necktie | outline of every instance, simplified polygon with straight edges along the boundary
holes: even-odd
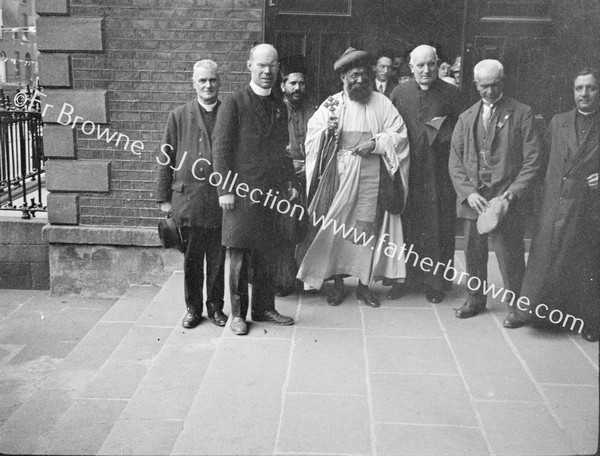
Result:
[[[384,87],[382,83],[380,83],[379,86],[379,91],[380,93],[384,93]]]
[[[482,118],[484,127],[486,131],[489,129],[491,119],[493,110],[493,105],[492,105],[485,102],[483,104],[483,109]]]

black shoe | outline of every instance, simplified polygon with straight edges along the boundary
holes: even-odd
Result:
[[[187,329],[191,329],[199,325],[202,319],[202,316],[198,314],[188,311],[188,312],[182,321],[182,326]]]
[[[587,341],[590,342],[595,342],[599,340],[600,338],[600,331],[596,328],[586,328],[584,325],[584,328],[582,332],[582,338]]]
[[[347,294],[345,288],[344,283],[342,278],[335,278],[334,281],[334,291],[328,296],[327,301],[330,306],[337,306],[341,304],[344,300]]]
[[[282,326],[287,326],[295,324],[293,318],[279,314],[276,310],[269,310],[259,315],[252,315],[252,320],[258,322],[270,322]]]
[[[244,318],[240,317],[233,317],[231,322],[230,327],[233,333],[237,335],[246,335],[248,332],[248,326]]]
[[[226,325],[228,317],[220,309],[216,309],[213,313],[208,315],[209,318],[211,322],[215,325],[222,327]]]
[[[394,284],[393,282],[391,289],[387,292],[386,297],[387,299],[392,300],[398,299],[406,294],[407,294],[407,288],[404,283],[399,282],[395,282]]]
[[[522,318],[518,313],[511,310],[506,317],[503,322],[503,326],[506,328],[514,329],[529,325],[529,321]]]
[[[453,282],[447,281],[443,281],[442,284],[442,290],[446,292],[448,292],[452,290],[453,286]]]
[[[379,300],[377,296],[365,285],[359,284],[356,291],[358,300],[363,302],[366,305],[370,307],[376,308],[380,306]]]
[[[478,304],[470,302],[465,302],[461,307],[455,310],[455,314],[457,318],[470,318],[484,311],[485,309],[485,304]]]
[[[441,291],[433,289],[432,290],[431,288],[426,290],[425,294],[427,301],[435,304],[440,303],[442,302],[445,296],[445,294]]]

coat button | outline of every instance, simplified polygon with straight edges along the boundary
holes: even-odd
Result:
[[[562,179],[562,181],[566,181],[567,179],[567,178],[565,175]]]

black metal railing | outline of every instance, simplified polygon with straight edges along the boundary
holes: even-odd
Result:
[[[22,218],[28,219],[35,215],[36,211],[45,211],[46,207],[44,187],[44,165],[43,140],[42,136],[43,124],[39,100],[39,88],[32,92],[28,86],[26,90],[19,91],[12,100],[0,90],[0,210],[22,211]]]

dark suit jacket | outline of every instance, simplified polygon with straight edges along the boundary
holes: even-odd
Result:
[[[229,186],[217,188],[219,195],[233,193],[235,197],[235,209],[223,211],[222,241],[225,246],[238,248],[261,249],[269,248],[273,245],[276,208],[270,209],[271,198],[264,207],[264,199],[269,191],[279,199],[283,197],[290,181],[295,182],[292,160],[286,153],[286,147],[288,143],[288,130],[287,109],[282,101],[271,93],[270,98],[273,108],[271,118],[268,117],[260,99],[248,85],[226,99],[219,111],[213,135],[213,147],[214,169],[223,176],[237,176],[237,183],[245,183],[250,190],[237,193],[235,189],[231,192]],[[251,201],[250,193],[256,189],[254,199],[260,199],[259,203]]]
[[[159,160],[156,202],[172,202],[172,215],[179,226],[219,227],[221,223],[221,209],[219,205],[216,189],[209,183],[208,179],[212,171],[212,162],[211,141],[201,115],[199,102],[195,99],[175,109],[169,115],[158,159]]]
[[[387,84],[385,90],[383,94],[389,99],[393,90],[398,84],[388,79]],[[378,91],[377,85],[378,87],[379,82],[376,78],[375,81],[373,85],[373,90]]]
[[[540,165],[540,154],[538,138],[534,128],[534,120],[531,108],[504,95],[497,107],[497,118],[491,138],[491,155],[497,162],[492,168],[492,187],[495,191],[493,196],[498,196],[510,189],[519,200],[523,197],[536,174]],[[467,204],[467,197],[474,192],[479,192],[479,183],[478,166],[480,155],[475,139],[478,115],[482,103],[481,99],[460,115],[452,136],[449,164],[450,175],[457,194],[457,214],[458,218],[476,219],[479,214]]]

